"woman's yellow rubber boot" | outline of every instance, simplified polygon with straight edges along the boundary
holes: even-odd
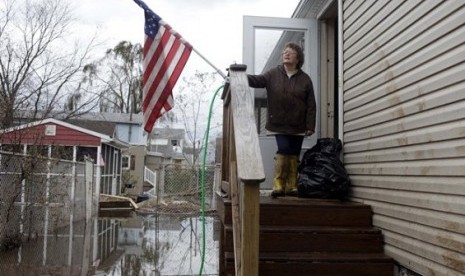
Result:
[[[273,189],[271,193],[272,198],[284,196],[285,194],[285,188],[288,171],[288,156],[280,154],[277,154],[275,158],[275,166],[273,184]]]
[[[289,169],[286,183],[285,194],[287,196],[292,196],[297,197],[298,195],[298,191],[297,187],[298,181],[298,160],[297,156],[293,155],[286,156],[288,159]]]

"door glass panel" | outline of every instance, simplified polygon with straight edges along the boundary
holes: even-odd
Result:
[[[281,63],[281,53],[286,43],[290,42],[294,42],[300,45],[305,52],[304,45],[305,47],[304,38],[305,33],[301,31],[295,31],[271,29],[259,29],[255,29],[254,58],[254,74],[259,74]]]

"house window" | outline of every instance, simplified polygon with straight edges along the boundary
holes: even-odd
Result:
[[[174,146],[178,146],[178,140],[171,140],[171,145]]]
[[[86,147],[78,146],[77,151],[77,161],[83,162],[84,161],[88,158],[92,159],[94,163],[97,163],[97,148],[95,147]]]
[[[36,157],[40,156],[44,157],[48,157],[49,155],[49,146],[45,145],[28,145],[27,149],[27,153],[32,156]]]
[[[122,169],[129,170],[134,170],[135,168],[135,155],[123,155],[122,158]]]
[[[135,162],[136,160],[135,155],[131,155],[130,158],[130,170],[135,170]]]
[[[52,157],[54,158],[68,160],[73,160],[73,147],[71,146],[58,146],[52,145]]]
[[[129,170],[130,168],[131,161],[131,157],[128,155],[123,155],[122,158],[122,169],[124,169]]]
[[[2,151],[11,152],[22,153],[23,151],[23,145],[17,144],[11,144],[13,145],[8,144],[6,145],[2,145],[0,148]]]

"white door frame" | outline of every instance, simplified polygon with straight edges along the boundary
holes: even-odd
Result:
[[[319,68],[319,53],[318,30],[318,23],[316,19],[293,18],[261,17],[252,16],[243,16],[243,64],[247,64],[247,72],[251,74],[255,72],[255,31],[260,29],[273,30],[302,32],[304,35],[304,49],[305,61],[302,69],[309,74],[313,82],[315,96],[315,100],[317,105],[315,134],[309,138],[305,138],[302,150],[302,154],[307,149],[312,147],[320,136],[320,110],[319,106],[320,101]],[[259,139],[264,166],[266,179],[261,185],[261,189],[271,189],[274,163],[273,158],[276,151],[276,145],[274,137],[264,136],[259,136]]]

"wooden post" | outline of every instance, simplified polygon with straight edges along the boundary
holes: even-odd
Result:
[[[236,162],[231,162],[230,167],[231,176],[230,179],[231,201],[232,215],[233,235],[234,253],[235,267],[236,275],[241,269],[241,265],[242,239],[241,235],[242,231],[241,222],[241,218],[242,216],[240,212],[240,207],[238,186],[237,175]],[[246,273],[241,275],[247,275]]]
[[[241,194],[242,203],[241,204],[241,228],[243,249],[241,252],[241,271],[240,275],[244,276],[247,275],[259,275],[259,216],[259,182],[253,181],[242,183],[243,191]]]
[[[241,243],[240,248],[235,247],[235,251],[240,252],[240,271],[236,270],[236,275],[246,276],[253,275],[258,275],[259,267],[259,186],[265,177],[259,144],[254,112],[254,95],[248,84],[247,78],[244,65],[235,65],[230,67],[231,95],[231,104],[234,146],[235,159],[237,166],[237,175],[240,180],[240,187],[238,192],[240,200],[240,229]],[[237,223],[233,221],[233,228],[236,233]],[[230,180],[232,185],[233,179]]]

